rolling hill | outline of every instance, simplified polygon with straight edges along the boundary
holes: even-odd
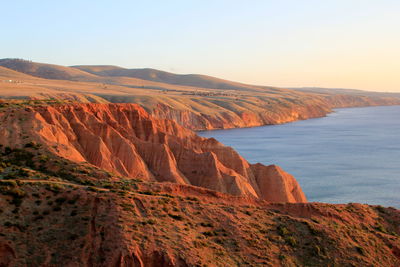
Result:
[[[73,66],[71,67],[101,76],[114,77],[128,77],[170,84],[179,85],[212,89],[231,90],[262,90],[259,87],[221,79],[205,75],[191,74],[176,74],[172,73],[149,68],[137,69],[129,69],[113,66]]]
[[[77,80],[94,78],[95,75],[73,68],[56,65],[50,64],[38,63],[20,59],[9,59],[0,59],[0,66],[33,76],[47,79],[68,80]]]

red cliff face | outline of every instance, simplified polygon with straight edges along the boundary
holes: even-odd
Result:
[[[137,105],[131,104],[74,104],[42,107],[29,107],[17,110],[8,110],[0,114],[0,143],[6,146],[17,147],[30,141],[29,137],[38,143],[42,144],[51,152],[75,162],[88,162],[103,169],[128,177],[152,181],[166,181],[182,184],[188,184],[202,187],[234,195],[258,198],[272,202],[307,202],[300,187],[294,178],[276,166],[265,166],[261,164],[251,165],[231,148],[223,145],[214,139],[201,138],[191,131],[170,120],[153,118]]]
[[[273,98],[244,99],[243,101],[228,99],[219,106],[211,101],[209,102],[203,99],[196,104],[201,104],[203,108],[201,112],[196,108],[190,107],[182,108],[182,103],[177,105],[158,103],[156,105],[142,101],[139,103],[157,118],[164,118],[173,120],[185,127],[192,130],[206,130],[236,128],[251,127],[286,123],[306,119],[326,116],[333,108],[354,107],[385,105],[399,105],[400,101],[396,98],[374,97],[370,97],[358,95],[315,95],[311,98],[307,97],[295,99]]]
[[[234,128],[253,127],[265,125],[269,125],[286,123],[304,119],[319,117],[323,117],[331,111],[330,107],[320,102],[316,101],[316,103],[310,103],[306,105],[271,105],[267,103],[258,103],[259,105],[255,110],[247,109],[236,110],[234,109],[221,111],[217,109],[209,114],[199,112],[189,109],[185,110],[177,109],[174,107],[159,103],[152,109],[143,105],[150,110],[152,115],[158,118],[164,118],[173,120],[187,128],[195,131],[200,130],[225,129]]]

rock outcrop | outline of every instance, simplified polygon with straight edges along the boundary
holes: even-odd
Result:
[[[87,162],[105,170],[128,177],[151,181],[166,181],[181,184],[188,184],[206,188],[233,195],[258,198],[272,202],[307,202],[300,187],[294,178],[276,166],[264,166],[260,164],[254,165],[250,164],[231,148],[223,145],[214,139],[203,138],[173,121],[164,119],[155,119],[139,106],[134,104],[73,104],[36,107],[28,107],[18,110],[8,109],[0,114],[0,143],[6,146],[17,147],[31,140],[43,145],[54,154],[75,162]]]
[[[221,129],[252,127],[267,125],[281,124],[311,118],[322,117],[331,112],[330,107],[322,103],[318,103],[303,105],[269,105],[266,103],[261,103],[253,108],[239,109],[234,108],[221,110],[216,109],[208,114],[189,109],[178,109],[174,106],[170,106],[160,103],[153,108],[148,108],[150,113],[157,118],[164,118],[173,120],[177,122],[181,125],[187,128],[195,131]],[[145,109],[148,106],[144,105]]]
[[[204,109],[200,112],[189,106],[182,107],[182,103],[176,100],[179,104],[174,105],[162,103],[155,104],[137,97],[135,101],[139,103],[156,118],[164,118],[173,120],[189,129],[197,131],[207,130],[251,127],[280,124],[313,118],[323,117],[332,112],[332,109],[336,108],[395,105],[400,105],[400,98],[382,97],[376,96],[344,95],[318,95],[316,94],[311,97],[308,95],[301,96],[296,99],[287,99],[278,97],[274,99],[260,97],[258,100],[250,99],[239,99],[235,100],[231,99],[221,103],[214,103],[206,99],[198,100],[197,104],[203,107],[210,106],[209,110]]]

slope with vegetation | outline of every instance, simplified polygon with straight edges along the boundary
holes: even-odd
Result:
[[[285,203],[275,204],[255,199],[229,195],[197,187],[172,183],[161,183],[113,175],[90,164],[79,164],[49,152],[43,145],[29,141],[18,148],[0,146],[0,266],[205,266],[398,266],[400,262],[400,212],[392,208],[357,204],[337,205],[317,203]]]

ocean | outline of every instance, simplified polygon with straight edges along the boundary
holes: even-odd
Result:
[[[346,108],[337,109],[326,117],[294,122],[286,124],[237,129],[207,131],[197,132],[202,136],[215,138],[222,143],[232,147],[251,163],[277,164],[296,178],[310,202],[343,203],[354,202],[396,207],[400,209],[400,106],[385,106],[381,107]]]

